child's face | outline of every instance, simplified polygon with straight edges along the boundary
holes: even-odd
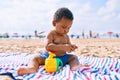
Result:
[[[63,17],[60,21],[56,22],[57,21],[53,21],[53,24],[55,27],[56,32],[60,34],[67,34],[68,33],[70,28],[71,28],[72,22],[72,20],[68,19]]]

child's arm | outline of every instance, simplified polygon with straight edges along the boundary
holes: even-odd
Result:
[[[72,46],[68,44],[59,44],[49,43],[46,47],[47,50],[50,51],[54,51],[52,52],[56,51],[54,52],[59,51],[63,51],[70,52],[74,50],[73,46]]]
[[[54,52],[59,51],[64,51],[69,52],[74,51],[77,47],[75,45],[71,45],[70,41],[69,40],[69,36],[68,39],[68,43],[66,44],[54,44],[53,42],[54,38],[52,32],[50,32],[47,37],[46,46],[45,47],[47,51],[54,51],[52,52],[56,51]]]

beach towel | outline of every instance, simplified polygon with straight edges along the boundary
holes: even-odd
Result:
[[[63,68],[56,72],[50,74],[45,71],[45,66],[43,65],[39,66],[39,69],[37,73],[31,74],[27,74],[23,76],[19,76],[17,73],[17,69],[20,67],[24,67],[27,66],[31,56],[31,54],[27,53],[0,53],[0,74],[7,73],[11,73],[12,75],[15,79],[16,80],[119,80],[120,78],[120,60],[116,58],[112,59],[113,58],[105,58],[91,57],[93,56],[88,57],[82,56],[78,57],[81,64],[87,64],[90,66],[88,67],[82,67],[75,71],[71,71],[69,65],[65,65]]]

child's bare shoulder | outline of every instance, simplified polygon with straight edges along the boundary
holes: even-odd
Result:
[[[51,30],[48,34],[49,35],[55,35],[56,34],[55,30]]]
[[[51,30],[47,35],[47,37],[53,37],[55,34],[55,30]]]

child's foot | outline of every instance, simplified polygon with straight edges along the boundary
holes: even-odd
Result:
[[[35,73],[36,71],[32,69],[34,68],[19,68],[17,72],[19,76],[20,74],[21,76],[26,74]]]
[[[25,68],[19,68],[17,72],[19,76],[20,74],[21,76],[29,73],[29,69]]]
[[[81,67],[89,67],[89,65],[87,64],[81,64],[77,65],[71,68],[72,71],[74,71],[80,68]]]

